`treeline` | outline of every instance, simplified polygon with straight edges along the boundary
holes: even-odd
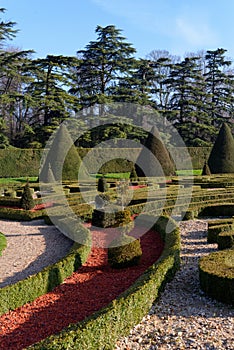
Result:
[[[214,140],[220,127],[223,122],[232,123],[234,102],[234,73],[231,59],[226,58],[226,50],[222,48],[210,51],[186,54],[184,59],[171,55],[168,51],[154,50],[145,58],[135,58],[136,50],[122,35],[121,30],[112,25],[106,27],[96,26],[97,39],[88,43],[84,49],[78,51],[75,57],[49,55],[44,58],[36,59],[32,58],[33,51],[21,51],[7,46],[8,42],[17,35],[14,22],[8,22],[1,20],[0,25],[0,147],[5,148],[10,145],[22,148],[39,148],[43,147],[51,134],[62,121],[73,116],[86,108],[91,108],[97,104],[102,104],[112,102],[126,102],[152,106],[163,118],[167,118],[176,128],[184,140],[187,146],[209,146]],[[145,136],[139,129],[130,128],[124,129],[117,125],[104,132],[102,137],[110,135],[125,138],[137,138],[143,140]],[[87,134],[78,141],[78,146],[92,147],[102,139],[95,140],[95,135]],[[0,14],[4,13],[5,9],[0,9]]]

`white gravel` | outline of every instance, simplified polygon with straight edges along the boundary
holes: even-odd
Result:
[[[0,220],[0,231],[7,237],[7,248],[2,252],[2,256],[0,258],[0,288],[16,282],[38,272],[47,266],[54,263],[64,256],[66,255],[73,243],[70,239],[65,236],[53,226],[49,226],[44,223],[44,220],[38,220],[27,222],[22,222],[6,220]]]
[[[234,349],[234,309],[229,306],[206,297],[199,287],[198,262],[199,258],[218,248],[215,244],[207,244],[206,238],[207,228],[207,222],[202,220],[180,222],[182,242],[181,259],[181,268],[176,274],[174,278],[166,287],[160,298],[152,307],[148,315],[144,317],[141,323],[131,330],[130,335],[119,340],[116,345],[115,350],[162,349],[202,349],[213,350]]]

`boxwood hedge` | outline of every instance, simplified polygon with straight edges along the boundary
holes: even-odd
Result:
[[[163,253],[158,261],[149,268],[145,272],[131,287],[114,300],[106,307],[91,316],[82,322],[71,325],[57,334],[53,335],[42,341],[29,347],[29,349],[40,350],[83,349],[95,350],[100,349],[114,349],[116,341],[120,336],[127,335],[132,327],[136,324],[141,321],[142,317],[147,313],[155,300],[159,295],[166,283],[172,278],[179,267],[180,261],[180,232],[172,218],[161,216],[153,227],[155,231],[160,232],[165,243],[165,247]],[[144,219],[153,220],[147,214]]]

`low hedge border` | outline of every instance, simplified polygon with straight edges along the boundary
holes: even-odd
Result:
[[[229,250],[225,250],[214,252],[206,256],[201,258],[199,262],[199,276],[201,289],[210,297],[222,302],[229,304],[234,305],[234,248]]]
[[[30,221],[36,219],[44,218],[45,214],[46,216],[46,211],[44,210],[33,211],[20,209],[6,208],[2,207],[4,208],[0,208],[0,219],[5,219],[21,221]]]
[[[0,232],[0,256],[2,255],[2,251],[6,248],[7,244],[7,242],[6,238],[4,234]]]
[[[38,273],[30,276],[29,277],[14,284],[4,287],[0,289],[0,314],[3,314],[10,310],[14,310],[16,308],[34,300],[38,297],[48,292],[61,283],[82,265],[86,261],[91,248],[90,247],[90,231],[81,225],[80,230],[84,231],[82,236],[86,236],[86,245],[81,245],[75,242],[67,255],[54,264],[47,267]]]
[[[224,224],[220,225],[217,225],[208,227],[207,238],[207,242],[210,243],[217,243],[217,240],[218,236],[221,232],[228,231],[232,231],[233,229],[233,224]]]
[[[69,326],[57,334],[51,336],[40,342],[29,347],[28,349],[40,350],[85,349],[91,350],[104,349],[114,349],[117,339],[122,336],[127,335],[132,327],[141,321],[142,317],[147,314],[153,303],[159,295],[167,282],[172,279],[180,264],[180,232],[174,221],[168,217],[161,216],[153,227],[156,231],[160,233],[165,243],[165,247],[163,253],[158,261],[154,264],[127,290],[114,300],[106,307],[88,318],[82,322]],[[148,216],[148,218],[152,220],[152,216]],[[147,221],[147,214],[145,218]]]
[[[234,247],[234,232],[233,230],[231,231],[225,231],[220,233],[217,238],[218,248],[220,250],[228,249]]]

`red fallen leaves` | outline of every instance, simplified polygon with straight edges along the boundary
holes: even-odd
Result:
[[[62,284],[49,293],[38,298],[33,302],[0,316],[0,350],[6,350],[12,349],[19,350],[41,340],[50,335],[60,331],[65,327],[72,323],[76,323],[105,306],[112,300],[125,290],[150,266],[158,259],[162,252],[163,248],[163,243],[159,235],[152,231],[150,231],[141,237],[141,242],[143,254],[140,264],[136,266],[118,270],[110,267],[107,262],[107,250],[102,248],[93,248],[86,263]]]

